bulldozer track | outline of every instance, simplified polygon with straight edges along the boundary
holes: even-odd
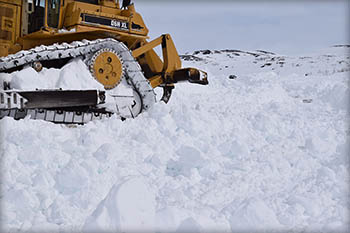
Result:
[[[21,67],[32,64],[33,62],[40,61],[44,61],[69,58],[82,58],[85,63],[89,67],[93,56],[96,52],[102,49],[110,49],[115,51],[122,60],[125,71],[125,78],[127,85],[131,86],[141,97],[142,111],[148,110],[155,102],[155,94],[148,80],[144,76],[140,66],[133,56],[131,52],[124,43],[115,40],[111,38],[101,39],[92,41],[86,40],[78,41],[67,44],[69,43],[56,44],[48,46],[39,46],[29,50],[19,52],[15,54],[0,58],[0,71],[4,72],[17,67]],[[17,109],[2,109],[0,112],[0,119],[6,115],[14,117],[19,114],[23,114],[24,110],[27,114],[29,110]],[[33,112],[30,112],[32,119],[36,119]],[[34,109],[35,112],[42,112],[43,110],[38,109]],[[58,122],[55,120],[50,120],[51,118],[47,121]],[[45,113],[53,110],[44,110]],[[67,111],[67,114],[75,113]],[[85,122],[77,122],[81,124]],[[108,116],[111,113],[107,113]],[[89,112],[85,114],[90,114]]]
[[[35,61],[41,61],[59,59],[82,56],[92,53],[102,48],[107,43],[111,43],[122,44],[114,39],[109,38],[107,39],[100,39],[92,41],[87,40],[77,41],[70,43],[55,44],[48,46],[39,46],[29,50],[24,50],[19,52],[15,54],[9,55],[6,57],[0,58],[0,71],[4,71],[13,68],[25,65]]]

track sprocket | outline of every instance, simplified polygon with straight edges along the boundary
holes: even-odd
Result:
[[[103,48],[95,53],[90,60],[89,69],[94,78],[104,86],[106,90],[112,89],[116,87],[121,81],[125,76],[125,68],[122,60],[118,54],[113,49],[107,48]]]

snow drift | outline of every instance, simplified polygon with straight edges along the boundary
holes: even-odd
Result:
[[[263,51],[248,52],[236,50],[210,51],[200,51],[182,56],[185,66],[194,66],[209,72],[210,86],[178,85],[169,104],[158,103],[149,111],[132,120],[121,121],[115,118],[92,122],[85,125],[72,127],[27,119],[16,121],[8,117],[1,120],[1,232],[8,232],[197,232],[306,232],[349,232],[349,139],[350,135],[349,88],[350,61],[348,47],[336,47],[307,56],[293,57],[282,56]],[[17,89],[41,88],[77,88],[100,87],[87,77],[85,64],[75,60],[60,70],[50,69],[36,75],[31,68],[8,75],[2,75],[0,79],[11,79]]]

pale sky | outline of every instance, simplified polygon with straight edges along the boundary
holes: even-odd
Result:
[[[225,1],[221,2],[215,1],[177,1],[167,2],[134,0],[136,8],[143,16],[150,33],[152,39],[164,33],[170,33],[174,39],[180,53],[190,52],[200,49],[231,49],[254,50],[261,49],[283,54],[305,54],[338,44],[349,44],[350,1],[290,1],[250,1],[246,2],[240,1]]]

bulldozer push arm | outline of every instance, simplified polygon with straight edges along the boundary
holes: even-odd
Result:
[[[204,85],[208,85],[207,75],[204,71],[198,70],[194,68],[189,68],[181,69],[181,61],[174,44],[173,40],[169,34],[165,34],[157,38],[150,42],[147,42],[142,46],[132,51],[133,57],[138,58],[146,53],[150,53],[149,56],[157,56],[151,60],[156,60],[160,59],[153,49],[161,44],[164,62],[156,68],[161,71],[149,78],[150,83],[153,88],[160,86],[164,87],[164,94],[162,100],[167,103],[170,97],[172,89],[175,88],[173,84],[182,81],[190,81],[188,82]]]
[[[170,84],[179,82],[187,80],[192,83],[195,83],[204,85],[208,85],[207,75],[205,72],[192,68],[181,69],[181,61],[171,37],[169,34],[165,34],[156,39],[152,41],[147,43],[139,48],[132,51],[133,56],[137,58],[156,47],[156,46],[162,45],[162,51],[164,60],[162,70],[162,72],[150,78],[150,82],[153,88],[163,84]]]

